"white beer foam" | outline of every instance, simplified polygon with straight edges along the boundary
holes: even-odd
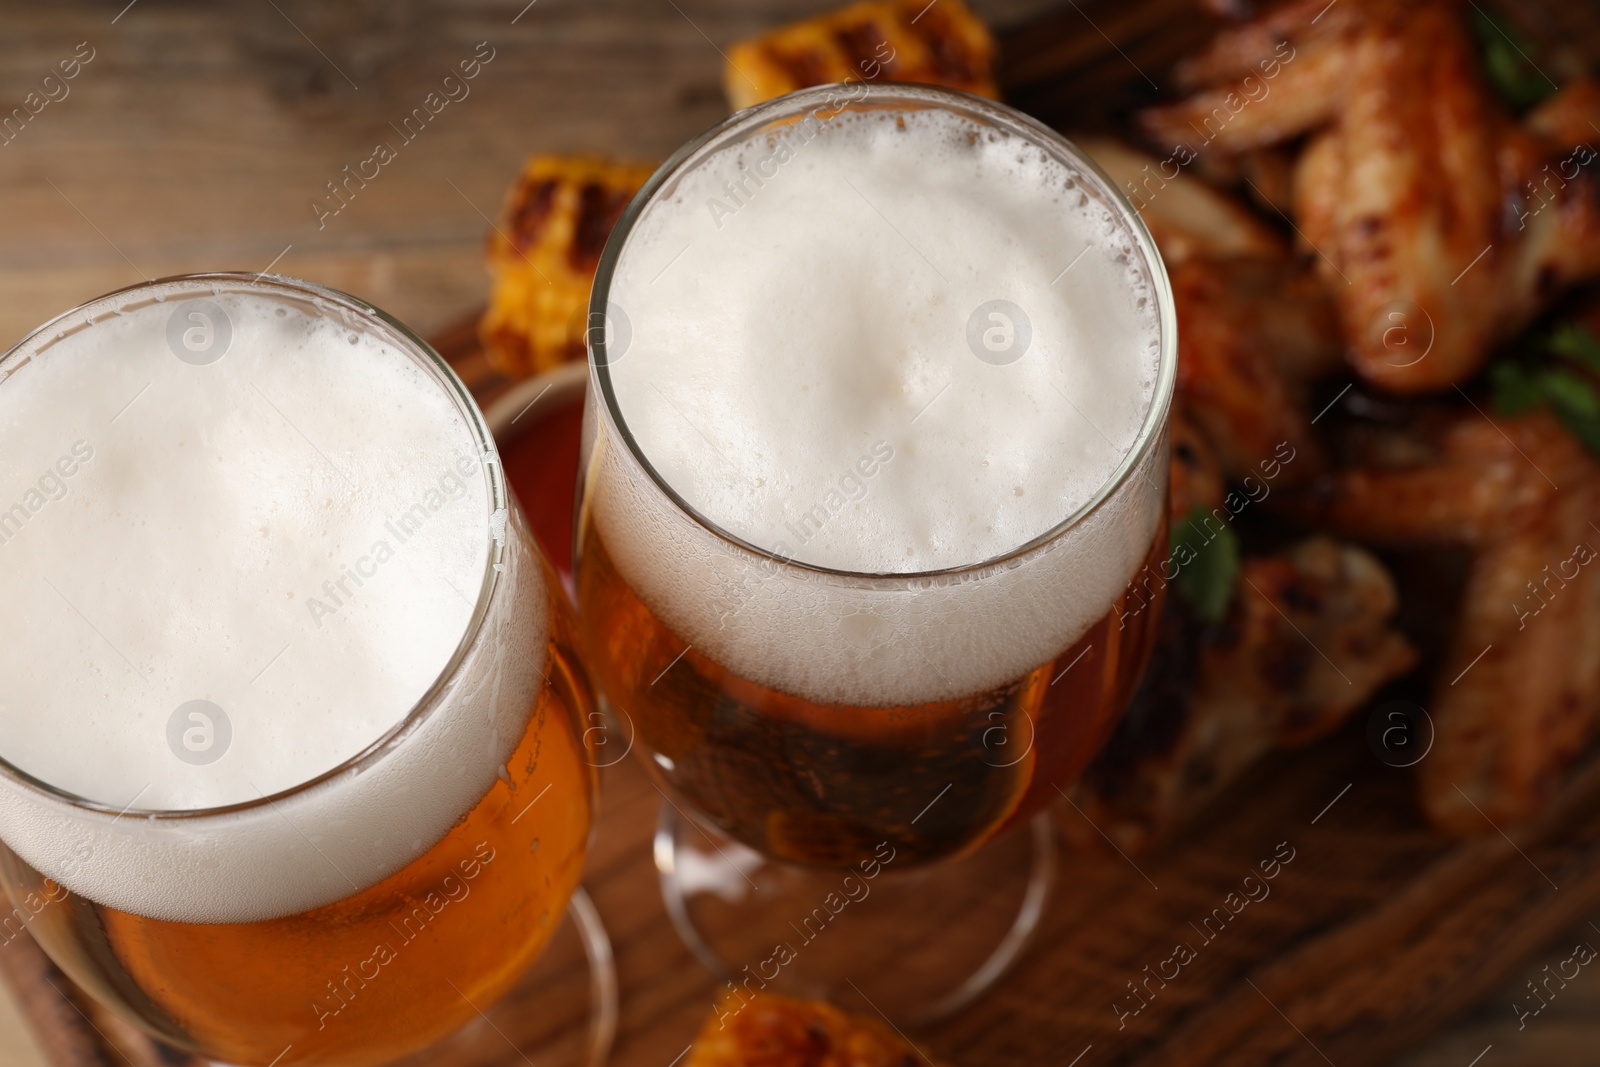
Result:
[[[491,550],[490,462],[455,401],[388,323],[317,296],[271,299],[272,285],[220,279],[213,287],[185,281],[104,299],[29,339],[0,366],[0,509],[21,507],[0,530],[0,597],[27,610],[0,649],[0,757],[51,787],[130,814],[90,813],[10,776],[0,777],[0,837],[40,872],[100,903],[156,918],[243,922],[339,900],[397,870],[435,842],[489,787],[520,737],[541,684],[548,617],[542,578],[518,533],[508,538],[499,589],[461,668],[385,759],[251,811],[150,820],[142,811],[194,811],[259,800],[327,774],[396,729],[431,690],[468,638]],[[226,354],[207,366],[177,358],[168,322],[195,298],[221,310],[232,330]],[[169,730],[175,711],[198,699],[223,710],[229,729],[187,718]]]
[[[1161,385],[1157,275],[1096,175],[1020,138],[938,110],[848,112],[827,122],[800,124],[696,161],[646,210],[624,245],[608,299],[628,318],[632,339],[609,366],[622,419],[665,482],[709,522],[766,552],[832,570],[893,575],[966,567],[1004,556],[1046,533],[1094,500],[1134,449]],[[884,705],[956,697],[1011,680],[1060,652],[1110,609],[1149,548],[1163,507],[1165,449],[1159,448],[1097,511],[1060,539],[1020,559],[955,578],[862,581],[780,569],[682,520],[617,441],[607,441],[593,486],[597,525],[625,577],[653,610],[699,650],[758,682],[815,700]],[[1000,321],[973,313],[996,300],[1010,301],[1032,328],[1022,355],[980,350],[986,329],[1021,331],[1012,310]]]

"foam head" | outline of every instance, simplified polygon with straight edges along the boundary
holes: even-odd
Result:
[[[102,299],[43,329],[0,362],[0,599],[26,609],[0,653],[0,757],[43,785],[108,808],[159,811],[210,809],[258,801],[327,775],[400,727],[470,649],[496,558],[503,564],[504,494],[473,410],[430,356],[370,309],[316,287],[219,276],[157,284]],[[182,919],[233,907],[255,915],[326,894],[324,871],[303,880],[267,831],[227,830],[220,821],[190,820],[186,832],[199,854],[128,817],[117,824],[72,812],[103,861],[60,880],[103,902]],[[482,794],[516,725],[490,713],[468,729],[477,745],[413,768],[408,797],[373,793],[377,774],[321,791],[337,818],[313,831],[329,845],[371,850],[365,874],[395,867]],[[52,852],[27,849],[64,814],[44,794],[8,777],[0,804],[0,834],[46,874],[59,873]],[[184,904],[201,854],[225,868],[233,903]],[[522,632],[523,648],[542,656],[542,634]],[[162,903],[143,898],[138,883],[168,893]],[[118,884],[110,854],[133,866]],[[542,604],[520,628],[544,626]],[[380,815],[405,821],[388,829],[367,821]],[[471,705],[434,713],[464,719]]]
[[[1111,605],[1150,544],[1159,516],[1160,463],[1130,485],[1129,469],[1157,451],[1170,387],[1170,336],[1161,319],[1166,277],[1141,226],[1117,194],[1065,142],[997,107],[931,90],[858,85],[780,99],[685,159],[645,205],[620,245],[605,294],[608,344],[597,353],[597,382],[611,393],[610,421],[633,437],[596,494],[608,546],[637,590],[690,639],[740,661],[740,668],[808,697],[880,703],[983,687],[1045,661]],[[898,586],[902,596],[817,596],[825,580],[761,582],[734,597],[739,624],[730,627],[728,599],[690,586],[728,584],[727,578],[690,578],[700,563],[726,573],[741,554],[717,536],[661,535],[675,508],[652,480],[671,489],[703,526],[776,558],[855,575],[895,576],[978,568],[1042,542],[1107,498],[1100,517],[1056,545],[1054,587],[994,600],[970,579],[963,593]],[[942,685],[925,667],[947,645],[962,677]],[[1018,616],[1048,623],[1030,634],[1011,625]],[[825,91],[855,98],[828,106]]]

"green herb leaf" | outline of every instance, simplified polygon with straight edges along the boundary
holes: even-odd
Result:
[[[1530,57],[1536,54],[1537,48],[1524,38],[1509,24],[1475,6],[1472,28],[1481,48],[1488,79],[1496,92],[1509,106],[1518,111],[1526,110],[1554,93],[1556,89],[1540,71]]]
[[[1584,418],[1600,418],[1600,397],[1596,396],[1593,382],[1573,371],[1557,367],[1542,371],[1539,380],[1544,394],[1548,397],[1558,413]]]
[[[1204,620],[1211,622],[1220,621],[1226,614],[1237,587],[1240,570],[1240,549],[1237,536],[1230,526],[1218,522],[1211,510],[1197,504],[1181,523],[1173,528],[1171,535],[1171,554],[1179,569],[1176,584],[1179,592]]]
[[[1600,455],[1600,397],[1596,393],[1593,381],[1569,370],[1551,369],[1544,372],[1540,382],[1558,418],[1568,431],[1593,454]]]
[[[1557,327],[1545,338],[1533,337],[1534,350],[1505,357],[1490,366],[1488,375],[1496,410],[1504,416],[1515,416],[1545,405],[1588,451],[1600,458],[1600,339],[1584,325],[1568,322]]]
[[[1600,416],[1578,414],[1564,409],[1557,405],[1556,413],[1563,425],[1593,456],[1600,457]]]
[[[1526,413],[1544,401],[1546,396],[1536,375],[1520,363],[1512,362],[1499,362],[1490,368],[1490,381],[1493,392],[1495,409],[1501,414],[1509,417]]]
[[[1553,332],[1549,344],[1550,352],[1600,372],[1600,340],[1585,326],[1575,323],[1563,323]]]

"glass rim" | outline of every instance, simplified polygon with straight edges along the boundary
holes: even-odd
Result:
[[[478,597],[461,639],[438,675],[402,718],[359,751],[325,772],[265,796],[226,805],[189,809],[120,808],[80,796],[34,776],[0,754],[0,778],[83,812],[159,822],[182,822],[231,816],[269,808],[345,775],[376,765],[426,722],[442,690],[451,682],[479,635],[498,587],[504,546],[495,540],[490,518],[496,510],[513,506],[499,462],[484,462],[489,510],[484,526],[489,548]],[[399,347],[434,378],[455,404],[483,455],[498,455],[495,443],[480,408],[461,379],[429,343],[397,319],[363,299],[328,286],[284,275],[250,272],[216,271],[164,276],[110,291],[77,305],[37,327],[0,354],[0,389],[9,376],[7,364],[25,348],[41,349],[33,343],[92,306],[163,286],[182,284],[228,286],[331,304],[363,319],[376,320],[398,335]],[[507,524],[506,538],[515,536],[512,523]],[[68,335],[64,330],[51,344]]]
[[[972,93],[929,84],[880,80],[830,83],[799,90],[739,111],[684,144],[656,169],[623,210],[600,256],[591,293],[586,335],[590,376],[608,425],[624,443],[629,454],[666,498],[697,526],[735,548],[778,566],[830,579],[874,584],[967,576],[1004,565],[1050,545],[1083,523],[1134,476],[1167,426],[1175,386],[1178,340],[1175,301],[1165,263],[1143,218],[1104,169],[1064,135],[1013,107]],[[713,522],[687,501],[650,462],[620,411],[605,352],[605,331],[593,325],[605,324],[612,282],[627,239],[660,190],[693,165],[763,127],[833,107],[833,118],[850,106],[891,107],[899,103],[914,109],[940,108],[1029,139],[1036,146],[1059,154],[1094,182],[1105,203],[1126,227],[1147,267],[1157,308],[1160,342],[1157,375],[1148,410],[1135,441],[1118,466],[1083,504],[1045,531],[1023,543],[979,562],[923,571],[856,571],[806,563],[749,541]],[[842,91],[852,94],[848,103],[838,103]]]

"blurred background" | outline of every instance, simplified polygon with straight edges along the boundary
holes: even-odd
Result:
[[[815,0],[672,2],[668,0],[546,0],[510,2],[264,0],[225,4],[147,0],[127,3],[6,1],[0,5],[0,107],[8,113],[84,41],[95,57],[0,153],[0,337],[7,346],[41,321],[94,295],[150,277],[207,269],[273,270],[322,282],[367,298],[425,334],[485,302],[483,238],[526,154],[592,152],[654,162],[726,114],[718,46],[829,6]],[[461,102],[449,104],[351,204],[321,229],[311,205],[343,171],[370,157],[377,140],[400,141],[393,128],[485,41],[494,54]],[[1050,5],[1050,0],[994,0],[977,6],[996,26],[1015,25]]]

